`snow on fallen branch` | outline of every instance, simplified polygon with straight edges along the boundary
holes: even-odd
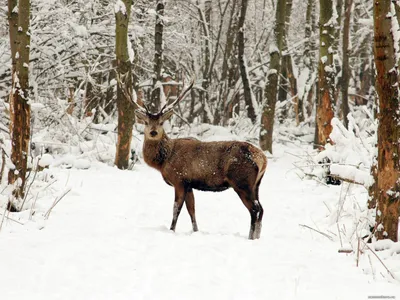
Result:
[[[361,185],[368,187],[372,185],[374,180],[371,174],[370,176],[369,170],[362,170],[354,166],[349,165],[331,164],[330,167],[330,176],[334,177],[335,179]]]
[[[365,111],[359,110],[355,112],[358,121],[350,114],[348,115],[349,125],[347,130],[339,119],[333,118],[331,122],[333,129],[330,138],[333,144],[326,144],[324,150],[310,155],[307,159],[296,166],[302,173],[306,177],[322,180],[329,178],[361,185],[367,188],[373,184],[373,178],[370,173],[371,166],[373,161],[376,150],[376,123],[364,115]]]

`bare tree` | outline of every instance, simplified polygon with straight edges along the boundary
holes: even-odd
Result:
[[[316,144],[323,146],[329,141],[329,136],[332,130],[331,121],[334,116],[334,90],[335,86],[334,79],[335,68],[333,58],[334,30],[335,30],[333,16],[333,5],[332,0],[320,0],[320,31],[319,64],[318,72],[319,76],[319,89],[317,109],[317,126],[318,132]]]
[[[208,108],[210,96],[209,95],[209,87],[211,83],[210,71],[211,59],[211,53],[212,49],[211,44],[211,20],[212,4],[211,0],[204,0],[204,11],[200,5],[198,0],[197,3],[197,7],[203,31],[204,46],[203,55],[202,76],[203,74],[202,87],[203,91],[200,91],[199,97],[202,105],[202,120],[204,123],[208,123],[211,121],[208,114]]]
[[[163,42],[164,20],[163,21],[164,14],[165,4],[163,0],[158,0],[156,7],[156,17],[155,34],[154,43],[155,47],[154,58],[154,65],[153,86],[151,106],[154,110],[154,111],[158,111],[160,109],[162,88],[161,83],[163,79],[162,77],[163,59]]]
[[[8,0],[8,16],[9,26],[10,46],[11,50],[12,70],[12,74],[14,74],[16,66],[16,62],[17,42],[17,38],[18,16],[18,1],[16,0]]]
[[[278,0],[276,8],[276,13],[274,31],[274,42],[271,46],[269,51],[270,55],[270,68],[267,75],[267,81],[265,89],[265,102],[261,119],[260,144],[261,149],[266,150],[272,153],[273,130],[275,110],[278,86],[278,80],[280,68],[280,58],[282,53],[285,21],[286,0]]]
[[[244,54],[245,46],[245,28],[246,10],[247,12],[248,0],[242,0],[241,5],[241,9],[238,24],[238,33],[237,37],[238,43],[238,51],[240,71],[243,85],[245,103],[247,107],[247,112],[248,116],[254,124],[256,121],[256,117],[255,108],[253,102],[253,97],[251,89],[250,81],[248,77],[247,64],[246,59]]]
[[[375,178],[375,182],[373,186],[370,190],[370,202],[376,205],[377,212],[376,217],[377,230],[376,235],[378,239],[383,239],[388,238],[394,241],[398,241],[398,227],[400,212],[400,163],[399,159],[400,151],[400,127],[399,123],[400,117],[399,104],[398,71],[395,50],[392,22],[397,22],[391,11],[392,0],[376,0],[374,3],[374,55],[377,75],[376,82],[376,88],[379,100],[378,129],[378,150],[377,165],[372,167],[372,173]]]
[[[292,57],[290,53],[288,53],[282,57],[282,64],[284,68],[281,67],[281,70],[285,69],[286,78],[285,80],[289,82],[286,85],[286,89],[289,89],[292,101],[290,101],[294,103],[296,121],[297,125],[304,121],[303,104],[300,100],[299,102],[297,83],[297,79],[294,73],[293,66]],[[284,47],[286,51],[288,47],[288,36],[290,25],[293,0],[286,0],[286,17],[285,32]]]
[[[123,2],[123,7],[116,7],[115,15],[116,21],[116,43],[115,47],[117,63],[117,72],[119,76],[124,78],[124,82],[127,90],[132,91],[132,82],[131,61],[132,57],[129,54],[130,49],[128,49],[128,27],[131,10],[131,5],[132,1],[128,0],[122,0],[121,5]],[[118,120],[118,137],[116,149],[115,165],[120,169],[127,169],[129,165],[130,151],[130,146],[132,138],[132,131],[135,118],[134,115],[134,110],[129,100],[123,92],[120,85],[117,85],[117,98]]]
[[[238,19],[238,12],[239,0],[233,0],[232,5],[227,34],[225,49],[223,58],[222,71],[221,81],[226,81],[222,84],[224,84],[224,92],[223,96],[224,114],[223,123],[227,124],[228,120],[233,116],[234,107],[238,108],[239,104],[239,98],[237,93],[235,93],[235,84],[238,79],[239,75],[237,65],[238,61],[233,54],[236,52],[237,45],[236,41],[237,37]]]
[[[18,0],[18,9],[16,9],[15,2],[9,4],[9,9],[13,10],[9,12],[11,25],[10,28],[10,40],[15,52],[15,61],[16,65],[13,71],[13,88],[10,97],[10,134],[12,146],[11,155],[11,161],[15,167],[9,169],[8,179],[8,183],[15,186],[8,207],[12,211],[17,211],[21,209],[19,203],[24,196],[24,188],[26,183],[27,163],[29,150],[30,132],[30,115],[29,94],[29,65],[30,43],[30,34],[29,30],[30,20],[30,0]],[[14,28],[16,15],[18,16],[18,31]]]
[[[350,27],[351,13],[353,2],[353,0],[345,0],[345,11],[343,29],[343,41],[342,46],[343,50],[342,70],[341,86],[342,98],[342,107],[344,123],[347,129],[348,125],[348,121],[347,116],[350,111],[349,106],[348,95],[349,81],[350,77],[349,54],[349,45]]]
[[[353,71],[355,74],[354,78],[356,90],[355,101],[356,105],[369,104],[370,107],[376,109],[375,100],[376,100],[374,87],[375,79],[375,74],[373,56],[373,50],[371,46],[373,43],[373,30],[365,26],[360,20],[365,19],[372,19],[370,11],[366,9],[366,1],[360,0],[353,0],[354,4],[353,20],[353,34],[352,38],[353,42],[352,49],[352,58],[354,67]]]
[[[306,106],[307,117],[311,116],[314,104],[313,99],[314,93],[313,93],[315,85],[314,83],[315,71],[315,61],[314,57],[312,53],[315,48],[315,43],[312,37],[314,31],[315,23],[314,25],[315,4],[315,0],[308,0],[307,5],[306,15],[305,34],[305,45],[303,55],[303,65],[304,67],[303,72],[307,72],[306,76],[307,78],[306,82],[303,88],[302,95],[299,99],[298,106],[299,114],[301,111],[301,107]]]

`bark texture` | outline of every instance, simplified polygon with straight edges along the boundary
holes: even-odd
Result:
[[[123,92],[120,85],[117,85],[117,99],[118,121],[118,137],[116,149],[115,165],[120,169],[127,169],[129,165],[130,151],[130,147],[132,136],[132,131],[135,118],[134,115],[134,110],[132,105]],[[125,87],[128,91],[132,91],[132,77],[131,68],[132,68],[128,50],[128,27],[131,8],[131,1],[127,0],[123,0],[126,8],[125,14],[121,11],[116,12],[115,16],[116,18],[116,48],[117,70],[118,74],[124,77]]]
[[[274,32],[275,44],[270,47],[270,68],[267,75],[267,80],[264,97],[266,99],[261,119],[260,142],[260,146],[262,150],[272,152],[273,131],[275,110],[278,86],[278,82],[280,67],[280,61],[283,45],[283,40],[285,25],[285,20],[286,0],[278,0],[276,8],[276,12]]]
[[[399,141],[400,135],[400,121],[398,79],[398,72],[396,60],[394,44],[395,42],[392,33],[392,20],[391,9],[392,1],[388,0],[378,0],[374,2],[374,55],[377,75],[376,80],[376,88],[379,99],[378,130],[378,151],[377,166],[373,167],[372,172],[375,176],[375,183],[370,192],[377,209],[376,220],[377,225],[376,238],[381,239],[389,238],[394,241],[398,241],[398,225],[400,213],[400,164],[399,159],[400,145]]]
[[[334,23],[332,19],[333,9],[332,4],[333,6],[332,0],[320,0],[320,44],[319,51],[320,51],[318,72],[319,76],[318,85],[319,89],[317,111],[317,116],[318,138],[317,144],[323,147],[329,140],[329,136],[332,130],[331,121],[334,116],[334,111],[333,107],[334,99],[334,72],[335,68],[333,58],[334,33],[335,33]]]
[[[10,97],[10,134],[12,146],[11,154],[11,158],[14,168],[10,168],[8,176],[8,183],[15,186],[8,207],[12,211],[17,211],[21,209],[20,202],[24,197],[24,191],[26,180],[27,166],[27,162],[29,150],[30,130],[30,105],[28,104],[29,86],[29,64],[30,42],[29,24],[30,24],[30,0],[19,0],[18,5],[18,10],[14,9],[10,12],[11,16],[11,20],[16,21],[12,18],[18,15],[18,31],[14,28],[10,27],[10,38],[15,40],[10,43],[16,45],[15,60],[16,65],[13,74],[13,88]]]

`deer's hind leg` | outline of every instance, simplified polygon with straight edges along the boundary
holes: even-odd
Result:
[[[263,214],[263,209],[257,198],[258,191],[256,183],[257,178],[245,173],[242,178],[236,172],[236,176],[229,180],[228,181],[235,191],[239,196],[245,206],[248,210],[250,214],[251,220],[249,236],[249,239],[257,239],[260,237],[261,227],[261,222]]]
[[[186,207],[190,216],[192,224],[193,230],[195,232],[199,231],[198,230],[198,228],[195,215],[195,203],[193,191],[191,188],[187,190],[185,200]]]
[[[263,213],[263,209],[261,204],[259,200],[259,187],[261,183],[262,178],[264,174],[262,174],[256,184],[255,189],[255,199],[254,202],[256,203],[254,204],[259,206],[259,211],[255,226],[255,232],[254,234],[256,239],[260,238],[262,223]]]
[[[236,191],[243,203],[249,211],[251,219],[250,230],[249,235],[249,239],[256,239],[260,238],[261,228],[261,221],[263,213],[263,209],[258,200],[255,199],[255,193],[251,192],[252,191],[238,190],[240,191]]]

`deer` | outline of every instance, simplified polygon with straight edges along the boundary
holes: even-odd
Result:
[[[248,239],[260,239],[263,214],[263,209],[259,199],[259,188],[267,166],[267,159],[264,153],[257,147],[247,142],[235,141],[204,142],[193,138],[169,138],[163,126],[164,122],[170,119],[174,113],[173,108],[184,99],[193,86],[193,80],[171,104],[165,104],[158,113],[152,113],[146,105],[141,106],[136,101],[135,97],[130,94],[126,88],[121,88],[126,98],[134,105],[136,117],[144,123],[143,157],[146,164],[160,172],[165,182],[175,189],[175,198],[173,208],[173,216],[170,230],[175,231],[179,215],[184,203],[191,219],[193,231],[197,233],[198,229],[195,213],[195,200],[193,190],[210,191],[216,192],[223,191],[232,187],[249,211],[251,220]]]

